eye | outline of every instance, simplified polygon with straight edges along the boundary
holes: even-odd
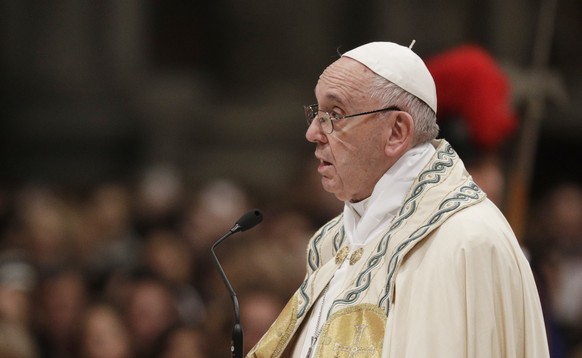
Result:
[[[344,116],[340,114],[335,112],[331,112],[330,114],[329,112],[330,117],[334,119],[335,120],[342,119]]]
[[[320,123],[324,123],[330,120],[330,113],[321,111],[318,114]]]

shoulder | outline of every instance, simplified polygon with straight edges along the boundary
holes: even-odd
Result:
[[[451,216],[437,229],[426,237],[412,249],[403,261],[403,272],[422,272],[436,282],[446,282],[457,279],[464,282],[467,277],[479,277],[485,281],[493,277],[514,276],[525,269],[529,264],[516,238],[504,217],[491,201],[486,200],[458,212]]]
[[[446,243],[453,246],[466,247],[486,245],[491,246],[504,245],[510,243],[517,243],[515,236],[509,224],[501,212],[489,199],[485,200],[472,206],[466,208],[456,213],[446,220],[435,233],[435,235],[446,237]]]
[[[521,247],[505,217],[490,200],[487,199],[477,204],[455,213],[421,244],[425,247],[420,251],[425,251],[426,257],[431,257],[444,266],[464,267],[466,269],[472,267],[479,270],[492,265],[500,269],[504,267],[510,269],[515,269],[520,266],[528,265],[527,260]]]

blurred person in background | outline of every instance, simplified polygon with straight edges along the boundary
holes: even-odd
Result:
[[[194,284],[203,298],[207,302],[213,298],[216,292],[210,287],[215,270],[213,261],[209,251],[213,243],[229,230],[242,213],[248,211],[251,207],[249,195],[243,187],[234,181],[223,179],[214,179],[200,188],[186,205],[180,227],[179,234],[187,240],[193,253],[194,267]]]
[[[280,294],[273,290],[257,288],[258,289],[249,288],[239,294],[241,311],[241,325],[244,330],[244,345],[243,350],[248,353],[265,333],[276,318],[281,310],[285,306],[285,301]]]
[[[33,296],[36,289],[37,281],[37,273],[33,266],[25,258],[26,254],[18,250],[6,250],[0,254],[0,319],[3,319],[21,324],[25,327],[30,328],[33,308]]]
[[[572,182],[563,182],[555,185],[548,190],[537,203],[529,223],[528,232],[526,242],[531,251],[532,262],[548,284],[547,298],[552,319],[549,323],[550,343],[556,347],[556,357],[575,357],[575,352],[582,355],[582,185]]]
[[[220,358],[229,354],[231,346],[230,343],[232,335],[233,323],[233,314],[231,297],[226,292],[225,288],[221,287],[223,294],[207,302],[207,314],[202,326],[206,338],[207,346],[207,356],[210,358]],[[239,290],[240,286],[233,286],[235,290]],[[245,329],[243,326],[243,335]]]
[[[82,271],[75,267],[67,267],[67,266],[41,272],[38,294],[36,298],[35,327],[36,335],[43,358],[71,358],[76,357],[76,347],[80,320],[87,303],[88,294],[86,281]]]
[[[91,190],[89,197],[83,204],[82,222],[79,226],[75,236],[79,245],[82,258],[91,280],[99,280],[117,270],[129,271],[139,266],[138,260],[142,242],[135,232],[132,220],[132,205],[130,192],[125,185],[117,183],[102,183]]]
[[[216,179],[201,187],[196,194],[186,213],[184,232],[191,241],[190,242],[196,252],[202,252],[207,256],[207,249],[227,230],[231,227],[236,220],[240,217],[240,213],[250,209],[250,199],[247,192],[235,181],[223,179]]]
[[[188,325],[178,325],[171,330],[167,335],[164,346],[159,358],[209,358],[206,349],[209,337],[199,328]]]
[[[38,348],[29,330],[25,327],[17,322],[9,321],[11,320],[0,319],[0,357],[5,358],[37,358],[41,357],[38,352]]]
[[[72,211],[64,199],[51,188],[39,186],[25,186],[19,189],[15,199],[15,211],[12,225],[14,229],[10,243],[16,247],[24,249],[30,257],[31,263],[39,270],[49,270],[60,265],[77,260],[77,247],[73,240]]]
[[[128,299],[124,307],[124,317],[127,323],[132,343],[137,358],[151,358],[156,357],[160,350],[165,336],[173,326],[179,323],[176,301],[171,289],[166,282],[154,275],[146,273],[142,274],[140,273],[132,280]]]
[[[37,273],[20,250],[6,250],[0,254],[0,357],[7,358],[35,358],[39,357],[37,344],[32,333],[33,301],[32,301],[37,282]]]
[[[176,231],[178,227],[183,208],[183,202],[185,195],[185,190],[182,177],[176,169],[168,165],[159,164],[150,166],[142,173],[137,182],[133,205],[134,209],[134,215],[133,219],[136,232],[142,237],[149,235],[151,231],[162,230],[167,230]]]
[[[78,345],[79,345],[79,353],[76,357],[83,358],[128,358],[133,357],[133,347],[132,347],[128,329],[121,315],[116,308],[108,304],[102,303],[96,303],[88,306],[83,315],[81,321]]]
[[[144,256],[144,266],[165,281],[172,290],[176,299],[177,310],[182,322],[192,325],[198,325],[203,321],[205,313],[205,308],[201,297],[197,289],[193,286],[194,266],[193,255],[187,242],[174,232],[166,230],[158,230],[156,231],[151,231],[145,239]]]
[[[293,293],[294,288],[293,283],[299,284],[302,280],[304,275],[304,262],[305,248],[314,230],[313,223],[306,213],[292,209],[281,209],[277,210],[266,210],[264,214],[268,217],[261,226],[258,235],[252,237],[252,240],[248,240],[244,243],[250,246],[257,245],[256,252],[270,252],[265,256],[274,256],[278,263],[277,267],[271,267],[270,271],[279,272],[280,277],[276,279],[272,288],[276,287],[278,292],[286,297]],[[259,273],[269,269],[268,265],[263,265],[262,270],[258,270]]]

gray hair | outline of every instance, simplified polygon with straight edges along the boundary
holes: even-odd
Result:
[[[424,102],[395,84],[380,76],[375,75],[370,90],[370,96],[386,106],[393,105],[410,114],[414,121],[415,127],[413,135],[413,146],[428,142],[436,138],[439,132],[439,127],[436,121],[436,113]]]

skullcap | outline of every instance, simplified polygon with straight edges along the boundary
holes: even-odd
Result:
[[[403,46],[390,42],[371,42],[349,51],[341,56],[351,58],[361,63],[380,76],[395,84],[423,101],[436,113],[437,109],[437,100],[435,83],[430,73],[422,59],[408,47]]]

